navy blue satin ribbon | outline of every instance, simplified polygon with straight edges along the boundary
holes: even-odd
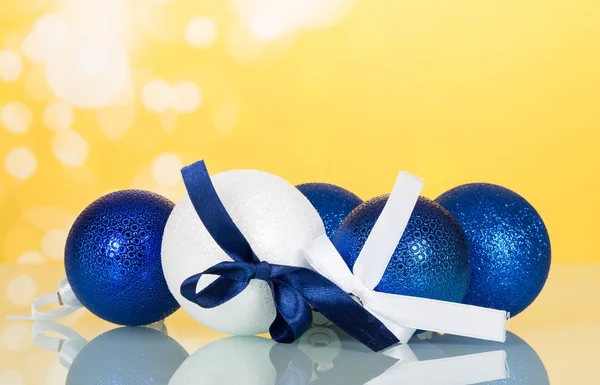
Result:
[[[252,279],[259,279],[268,283],[272,293],[277,313],[269,331],[273,339],[278,342],[291,343],[302,335],[311,325],[312,315],[310,305],[355,338],[373,350],[378,351],[398,343],[397,338],[376,318],[367,311],[336,285],[316,272],[307,268],[274,264],[262,261],[256,256],[248,242],[230,217],[218,196],[203,161],[199,161],[182,169],[183,179],[192,203],[199,217],[212,237],[233,262],[221,262],[202,272],[191,276],[183,282],[180,289],[182,296],[204,308],[212,308],[223,304],[243,291]],[[216,280],[196,294],[197,285],[200,277],[205,274],[220,276]]]

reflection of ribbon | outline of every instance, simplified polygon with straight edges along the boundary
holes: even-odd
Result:
[[[290,344],[286,345],[280,344],[274,344],[270,350],[269,357],[277,373],[275,385],[306,385],[310,383],[313,369],[313,363],[309,357],[299,349],[296,344]]]
[[[203,272],[189,277],[181,285],[182,296],[204,308],[211,308],[221,305],[237,295],[246,288],[251,279],[259,279],[267,282],[271,290],[277,312],[276,317],[270,327],[270,334],[275,341],[289,343],[297,339],[310,326],[312,317],[310,305],[364,344],[377,351],[384,349],[398,342],[394,336],[383,324],[356,302],[345,292],[323,276],[307,268],[272,264],[259,260],[243,235],[227,212],[216,192],[203,161],[199,161],[182,169],[183,178],[191,201],[204,226],[218,245],[234,262],[220,262]],[[218,275],[218,279],[196,294],[198,282],[203,274]]]
[[[502,342],[505,340],[507,313],[503,311],[429,299],[383,293],[374,291],[382,277],[407,225],[423,185],[422,180],[406,172],[401,172],[383,210],[370,233],[357,259],[351,272],[334,246],[326,235],[320,236],[306,246],[303,250],[306,258],[314,269],[336,284],[346,292],[355,295],[367,310],[381,321],[402,343],[407,342],[416,329],[420,329]]]
[[[310,384],[342,385],[363,384],[373,385],[402,384],[440,385],[444,384],[463,385],[499,380],[507,378],[506,355],[505,350],[498,350],[481,353],[451,356],[436,344],[426,342],[397,345],[383,353],[374,353],[367,350],[339,330],[335,331],[332,327],[330,336],[332,341],[341,341],[341,347],[334,343],[323,346],[319,350],[324,350],[329,347],[336,351],[335,356],[328,371],[316,373],[319,378]],[[302,338],[300,342],[305,344],[310,341],[310,334],[321,334],[323,328],[312,328]],[[313,361],[324,354],[308,354]],[[414,352],[411,346],[418,349]]]

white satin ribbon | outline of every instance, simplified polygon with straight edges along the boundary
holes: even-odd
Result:
[[[73,292],[66,278],[64,278],[59,282],[59,287],[57,291],[40,296],[33,301],[31,308],[31,314],[25,315],[11,316],[5,317],[9,320],[24,320],[47,321],[53,321],[67,316],[83,307]],[[43,307],[54,305],[57,306],[42,312]]]
[[[501,342],[505,341],[508,313],[503,311],[429,299],[376,292],[374,289],[381,279],[407,225],[423,186],[422,179],[407,172],[400,172],[393,189],[383,210],[370,233],[354,265],[354,273],[351,272],[334,246],[325,234],[312,241],[303,248],[306,259],[315,270],[336,284],[344,291],[357,297],[365,308],[383,323],[402,343],[406,343],[417,329],[432,331]]]

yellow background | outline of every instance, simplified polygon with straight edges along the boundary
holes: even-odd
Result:
[[[0,49],[18,53],[23,67],[16,79],[0,83],[0,109],[17,102],[28,106],[32,119],[25,130],[0,127],[0,262],[61,263],[64,238],[74,218],[88,204],[108,191],[135,187],[153,190],[176,201],[183,191],[176,166],[205,158],[212,173],[234,168],[255,168],[278,174],[294,184],[322,180],[350,189],[365,199],[390,191],[397,170],[404,169],[420,174],[426,181],[424,195],[434,198],[449,188],[466,182],[483,181],[507,186],[527,198],[541,214],[550,232],[554,262],[600,262],[596,242],[600,209],[595,199],[600,195],[600,150],[600,2],[592,0],[521,1],[439,0],[366,0],[308,1],[317,10],[300,20],[291,7],[304,3],[297,0],[279,0],[277,12],[259,13],[273,1],[184,1],[3,0],[0,6]],[[73,121],[68,127],[50,129],[43,116],[48,106],[65,97],[47,82],[44,63],[33,63],[22,48],[37,19],[48,13],[67,14],[73,7],[97,9],[99,3],[112,23],[96,26],[107,31],[118,28],[109,41],[126,48],[129,78],[116,99],[87,109],[72,105]],[[163,79],[171,84],[183,81],[195,83],[203,97],[191,113],[168,108],[161,112],[150,111],[143,99],[143,88],[154,79]],[[201,49],[186,42],[186,25],[196,17],[210,19],[216,28],[216,38]],[[26,172],[7,160],[15,148],[26,148],[36,157],[34,171]],[[94,24],[85,22],[72,30],[75,35]],[[330,7],[337,21],[324,17]],[[312,25],[320,18],[328,19],[326,25]],[[78,76],[66,66],[64,76]],[[83,89],[93,98],[97,90]]]

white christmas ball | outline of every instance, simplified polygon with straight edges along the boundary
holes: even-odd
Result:
[[[279,177],[265,172],[253,170],[233,170],[211,176],[216,191],[225,208],[252,248],[259,259],[270,263],[305,267],[309,266],[299,249],[313,239],[325,233],[324,225],[317,212],[305,196],[291,184]],[[199,218],[187,194],[175,206],[166,224],[162,244],[162,264],[167,283],[172,293],[184,310],[200,323],[227,334],[244,335],[253,335],[267,332],[276,315],[273,299],[268,284],[264,281],[253,279],[245,290],[224,304],[211,309],[205,309],[183,297],[180,293],[181,283],[192,275],[202,272],[220,262],[232,260],[214,241]],[[201,290],[218,277],[212,276],[202,276],[196,291]]]
[[[236,336],[219,340],[201,348],[184,361],[170,380],[169,385],[207,384],[205,385],[236,384],[257,385],[274,384],[276,379],[276,370],[271,362],[269,353],[271,348],[276,343],[272,340],[259,337],[244,337]]]

